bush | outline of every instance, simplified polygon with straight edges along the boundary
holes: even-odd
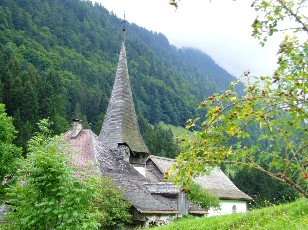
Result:
[[[211,207],[215,208],[219,208],[220,206],[220,200],[216,197],[212,195],[206,190],[201,187],[202,186],[195,183],[191,183],[188,187],[189,192],[188,193],[188,197],[190,201],[196,204],[205,210],[209,210]]]
[[[9,229],[75,229],[97,229],[99,225],[96,219],[100,216],[98,210],[89,210],[93,205],[93,200],[95,196],[95,190],[98,184],[94,177],[89,177],[83,180],[75,175],[75,169],[70,163],[67,149],[62,138],[58,136],[52,137],[49,129],[50,125],[49,121],[45,119],[39,123],[40,132],[28,142],[28,151],[27,158],[19,160],[19,168],[16,178],[16,182],[7,189],[7,197],[10,203],[9,207],[11,210],[5,217],[9,223],[5,226]]]
[[[6,197],[10,203],[9,207],[11,211],[5,217],[8,222],[3,227],[9,229],[21,229],[25,230],[29,229],[100,229],[114,229],[122,226],[129,221],[130,216],[128,212],[130,205],[125,201],[121,192],[112,180],[107,178],[102,178],[95,172],[86,171],[82,172],[77,168],[73,166],[69,157],[69,152],[62,137],[58,136],[53,136],[49,128],[50,124],[48,120],[44,118],[39,124],[40,132],[28,142],[28,151],[27,158],[19,160],[19,165],[15,182],[7,190]]]
[[[125,224],[129,224],[131,216],[128,211],[131,205],[131,204],[124,200],[123,194],[121,189],[116,187],[115,182],[111,179],[107,177],[102,177],[100,180],[100,185],[97,191],[97,195],[94,202],[100,213],[101,213],[101,217],[99,218],[99,222],[101,225],[101,229],[113,229],[124,228]]]

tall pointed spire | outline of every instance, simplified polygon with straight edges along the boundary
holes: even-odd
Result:
[[[145,144],[140,132],[138,124],[133,100],[131,87],[130,85],[128,72],[126,55],[125,42],[125,20],[124,22],[121,51],[120,52],[118,65],[115,80],[111,96],[101,131],[99,135],[99,141],[105,145],[111,148],[117,148],[119,143],[120,144],[126,143],[135,156],[139,153],[149,155],[149,150]]]

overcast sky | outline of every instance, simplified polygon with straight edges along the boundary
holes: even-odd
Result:
[[[260,46],[257,40],[251,37],[252,30],[251,25],[258,14],[250,7],[251,1],[243,0],[211,0],[180,0],[178,10],[168,4],[170,0],[95,0],[122,19],[125,12],[127,22],[134,23],[149,30],[163,33],[168,39],[171,44],[180,47],[191,47],[200,49],[211,56],[216,62],[230,73],[238,77],[247,69],[254,75],[268,75],[272,74],[276,66],[277,61],[276,56],[280,39],[277,37],[270,39],[268,44],[264,47]]]

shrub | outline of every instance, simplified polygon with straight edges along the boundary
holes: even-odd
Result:
[[[188,187],[189,192],[188,193],[188,197],[190,201],[198,205],[205,210],[209,210],[211,207],[215,208],[219,208],[220,206],[220,202],[218,198],[212,195],[206,190],[201,187],[202,186],[195,183],[191,183]]]

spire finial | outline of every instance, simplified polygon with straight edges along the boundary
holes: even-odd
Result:
[[[122,21],[123,26],[122,29],[122,37],[124,43],[125,41],[125,35],[126,25],[125,12],[124,13],[124,19]]]

